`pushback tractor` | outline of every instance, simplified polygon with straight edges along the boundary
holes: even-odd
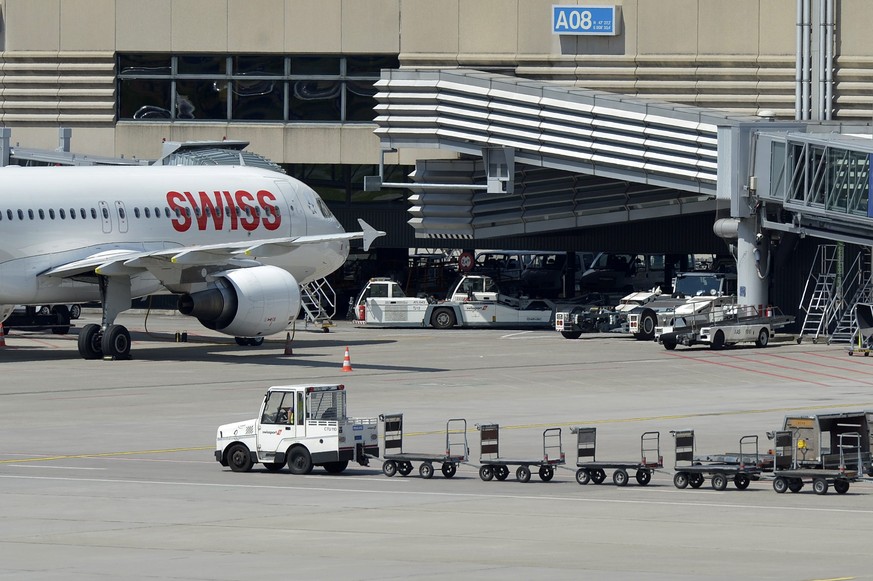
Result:
[[[342,473],[351,461],[367,466],[370,458],[379,456],[378,418],[352,418],[346,416],[346,393],[344,385],[302,385],[269,387],[256,418],[220,426],[217,431],[215,459],[235,472],[247,472],[257,463],[262,463],[267,470],[275,472],[286,466],[293,474],[309,474],[315,466],[320,466],[330,473]]]

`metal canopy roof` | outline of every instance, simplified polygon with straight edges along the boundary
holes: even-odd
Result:
[[[563,229],[649,217],[714,210],[715,204],[718,150],[717,128],[760,119],[698,108],[564,86],[473,70],[386,70],[377,84],[377,131],[384,148],[439,148],[479,157],[484,148],[512,148],[516,165],[514,193],[502,195],[413,187],[411,223],[420,237],[450,237],[475,238]],[[475,162],[420,163],[413,177],[417,182],[433,182],[436,174],[448,179],[446,183],[483,184],[486,171],[481,161]]]

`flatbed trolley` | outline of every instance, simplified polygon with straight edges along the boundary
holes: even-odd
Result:
[[[543,457],[538,459],[516,459],[501,457],[499,453],[499,424],[482,424],[477,426],[480,432],[480,463],[479,476],[484,481],[489,481],[495,478],[501,482],[509,476],[509,466],[517,466],[516,477],[519,482],[526,483],[531,479],[531,466],[538,468],[538,475],[543,482],[548,482],[553,478],[555,466],[565,464],[565,457],[562,447],[561,428],[549,428],[543,431]]]
[[[695,446],[694,430],[681,430],[671,432],[675,438],[674,487],[681,489],[688,487],[699,488],[705,481],[706,476],[710,476],[712,488],[720,492],[727,488],[728,478],[732,479],[737,489],[744,490],[749,486],[751,480],[758,480],[762,471],[759,466],[758,441],[758,435],[747,435],[740,438],[738,462],[721,462],[703,463],[696,459],[694,454]],[[743,461],[750,458],[754,459],[753,464]],[[749,451],[753,448],[754,452]]]
[[[384,442],[385,452],[383,456],[383,473],[390,478],[398,472],[403,476],[410,474],[413,468],[412,462],[420,462],[419,475],[427,480],[433,476],[435,463],[441,465],[441,470],[445,478],[452,478],[456,473],[458,464],[466,461],[469,454],[466,431],[466,419],[448,419],[446,426],[446,439],[445,452],[441,454],[431,454],[408,452],[403,452],[403,414],[379,415],[384,425]]]
[[[773,489],[780,494],[789,490],[795,493],[800,491],[806,482],[811,482],[814,493],[821,495],[826,494],[831,484],[838,494],[845,494],[850,489],[850,483],[857,480],[859,471],[847,469],[847,460],[857,461],[856,467],[862,467],[861,450],[861,435],[857,433],[844,433],[839,435],[839,466],[835,468],[804,466],[798,462],[794,454],[795,449],[801,450],[805,447],[803,439],[795,439],[795,434],[789,430],[774,432],[774,444],[775,462],[773,474]],[[847,457],[846,452],[857,453],[857,458]]]
[[[641,461],[597,461],[596,456],[596,427],[572,427],[571,432],[577,434],[577,462],[576,481],[581,485],[585,485],[592,481],[596,484],[601,484],[605,479],[606,475],[605,470],[609,469],[614,470],[612,479],[615,486],[625,486],[629,479],[629,472],[635,472],[635,477],[639,485],[644,486],[650,483],[654,470],[663,467],[663,458],[660,453],[659,432],[655,431],[644,432],[641,437]]]

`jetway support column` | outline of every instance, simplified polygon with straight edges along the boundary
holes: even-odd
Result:
[[[747,218],[740,219],[737,230],[736,254],[739,304],[756,306],[768,304],[769,270],[769,237],[763,234],[759,237],[757,232],[755,215]]]

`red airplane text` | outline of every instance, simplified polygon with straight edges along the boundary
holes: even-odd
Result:
[[[173,228],[179,232],[186,232],[194,226],[200,231],[213,230],[219,231],[225,229],[225,222],[231,231],[241,229],[252,232],[262,225],[268,232],[278,229],[281,224],[281,217],[274,194],[266,190],[261,190],[254,194],[241,189],[233,193],[226,191],[201,192],[196,193],[171,191],[166,194],[167,203],[175,216],[172,220]]]

